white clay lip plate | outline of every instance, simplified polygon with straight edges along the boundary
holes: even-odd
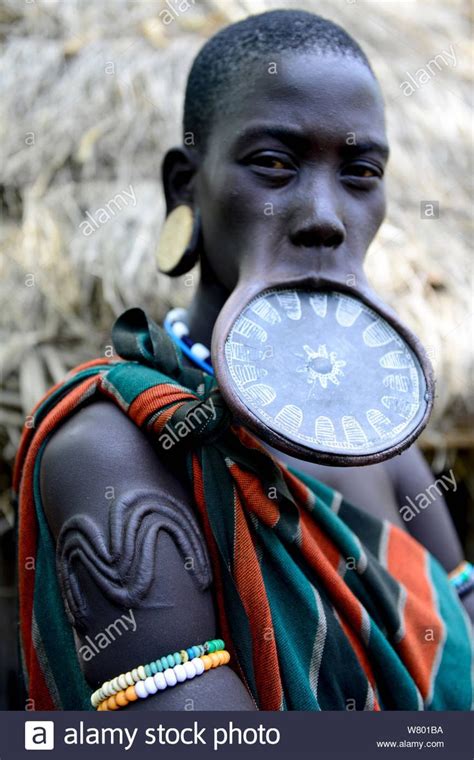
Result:
[[[355,456],[371,455],[398,446],[411,435],[426,415],[427,406],[425,377],[418,357],[398,331],[383,317],[356,297],[341,292],[272,288],[254,297],[236,318],[225,342],[225,365],[232,390],[255,418],[279,435],[299,445],[330,454]]]

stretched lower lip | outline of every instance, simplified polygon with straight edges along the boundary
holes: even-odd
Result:
[[[213,340],[213,361],[222,394],[244,422],[262,437],[268,434],[269,442],[302,458],[339,464],[365,459],[369,462],[386,458],[409,445],[427,421],[432,404],[431,379],[425,371],[417,349],[376,306],[357,296],[332,289],[289,288],[282,285],[264,289],[239,308],[234,301],[235,314],[227,331]]]

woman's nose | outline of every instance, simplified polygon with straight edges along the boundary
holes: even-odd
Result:
[[[291,241],[295,246],[321,248],[337,248],[344,242],[346,235],[345,226],[343,224],[332,189],[319,183],[317,187],[313,186],[310,190],[305,192],[304,198],[295,199],[297,204],[297,209],[293,221],[293,228],[290,234]]]

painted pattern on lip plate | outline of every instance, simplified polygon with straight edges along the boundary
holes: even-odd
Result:
[[[413,432],[425,415],[427,406],[425,376],[417,356],[397,330],[380,314],[355,297],[341,292],[274,288],[262,292],[250,301],[236,319],[226,339],[224,352],[231,385],[244,404],[256,418],[281,435],[303,446],[334,454],[365,455],[380,452],[400,444]]]

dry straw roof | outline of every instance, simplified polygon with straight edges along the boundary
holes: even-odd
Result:
[[[1,73],[0,80],[0,194],[2,255],[0,261],[1,335],[0,446],[7,461],[12,461],[24,416],[46,388],[74,364],[104,351],[113,317],[129,305],[143,305],[158,320],[170,303],[186,303],[191,290],[158,277],[153,258],[164,210],[159,179],[162,153],[178,140],[185,78],[194,54],[209,35],[228,22],[274,7],[308,8],[339,22],[360,41],[370,58],[384,90],[392,154],[388,175],[389,214],[369,254],[367,270],[372,283],[421,337],[432,358],[438,379],[438,399],[429,434],[436,442],[440,432],[460,439],[474,408],[468,377],[472,366],[470,267],[471,218],[469,157],[471,118],[469,107],[471,64],[468,33],[468,2],[369,2],[362,0],[280,3],[261,0],[199,0],[190,10],[179,12],[183,0],[42,1],[0,0]],[[132,185],[136,198],[87,238],[78,228],[87,211],[93,212]],[[440,212],[438,220],[421,219],[420,202],[437,200]],[[162,11],[176,8],[172,22]],[[410,93],[403,81],[415,82]]]

